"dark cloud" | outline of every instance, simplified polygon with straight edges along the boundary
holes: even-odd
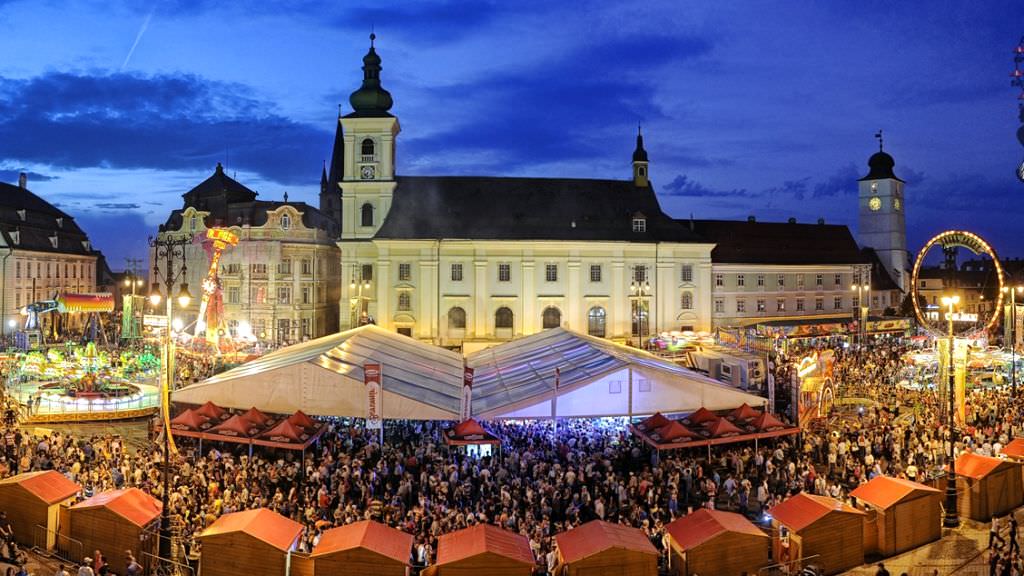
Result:
[[[30,187],[33,182],[48,182],[59,178],[55,176],[51,176],[21,169],[11,169],[5,168],[0,170],[0,182],[5,182],[14,183],[18,182],[21,173],[25,173]]]
[[[326,19],[331,25],[348,30],[369,33],[371,28],[386,35],[394,34],[421,44],[425,42],[449,42],[479,31],[504,13],[526,7],[518,3],[477,1],[470,2],[458,1],[431,1],[421,0],[415,2],[386,4],[377,2],[353,5],[346,3],[343,11],[336,12]]]
[[[827,179],[815,185],[813,189],[812,197],[816,198],[842,196],[856,196],[858,189],[857,181],[861,176],[855,164],[851,162],[839,170]]]
[[[781,196],[783,197],[788,196],[795,200],[800,201],[804,200],[808,190],[810,177],[806,177],[801,179],[784,181],[781,185],[767,189],[762,194],[772,199],[776,199]]]
[[[137,209],[141,207],[141,205],[136,203],[101,203],[96,205],[96,207],[101,209],[108,210],[132,210]]]
[[[128,74],[93,75],[52,72],[27,80],[0,79],[0,160],[46,164],[61,168],[106,167],[114,168],[195,169],[210,168],[230,152],[231,168],[255,172],[267,179],[285,184],[303,184],[315,179],[318,159],[329,146],[330,136],[326,131],[285,118],[242,85],[210,81],[193,75],[169,75],[143,76]]]
[[[709,188],[685,175],[677,175],[672,181],[663,186],[662,196],[693,197],[713,198],[714,197],[749,197],[748,191],[744,189],[718,190]]]

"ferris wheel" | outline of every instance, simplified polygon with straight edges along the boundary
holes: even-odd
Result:
[[[946,336],[949,318],[935,304],[927,302],[927,296],[921,293],[924,287],[920,280],[923,265],[929,253],[935,248],[939,248],[946,254],[950,277],[954,279],[953,285],[943,285],[944,290],[956,291],[955,276],[957,272],[955,255],[958,248],[963,248],[980,257],[987,257],[991,259],[996,283],[995,290],[986,290],[996,296],[995,305],[989,310],[980,305],[977,313],[952,313],[953,326],[960,325],[960,332],[967,332],[981,328],[988,331],[998,322],[1003,303],[1003,293],[1004,273],[999,259],[993,248],[979,236],[971,232],[959,230],[947,230],[931,238],[918,253],[911,276],[913,293],[911,298],[918,323],[934,335]]]

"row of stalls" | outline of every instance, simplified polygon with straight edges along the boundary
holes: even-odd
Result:
[[[304,450],[319,439],[325,430],[324,424],[310,417],[300,410],[289,415],[269,414],[254,407],[244,411],[223,408],[209,401],[200,406],[184,409],[171,419],[170,424],[173,435],[199,439],[200,445],[204,441],[222,441],[247,444],[251,447],[255,445],[292,450]]]
[[[720,414],[702,407],[678,420],[671,420],[659,412],[632,426],[633,433],[637,435],[647,444],[656,450],[665,450],[709,446],[717,444],[757,440],[793,435],[799,432],[799,428],[786,423],[767,411],[755,409],[745,403],[727,413]]]

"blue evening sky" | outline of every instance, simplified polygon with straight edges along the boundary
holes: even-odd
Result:
[[[322,163],[329,158],[337,108],[359,84],[371,25],[377,31],[384,86],[392,92],[403,130],[397,146],[400,174],[463,174],[627,178],[636,125],[643,122],[654,182],[666,211],[677,217],[825,220],[856,225],[856,179],[866,173],[866,160],[877,148],[873,135],[880,127],[906,186],[910,249],[916,250],[931,234],[950,227],[966,227],[990,239],[1006,255],[1024,255],[1018,229],[1024,187],[1012,175],[1024,152],[1017,140],[1016,92],[1009,85],[1013,49],[1023,33],[1020,2],[864,1],[857,2],[501,1],[347,2],[198,0],[108,1],[0,0],[0,180],[16,182],[18,170],[29,170],[32,189],[74,215],[119,270],[125,256],[143,256],[145,238],[219,162],[267,200],[288,196],[315,204]]]

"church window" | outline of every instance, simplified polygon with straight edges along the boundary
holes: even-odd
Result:
[[[545,278],[547,282],[558,282],[558,268],[557,264],[546,264],[545,269]]]
[[[450,329],[465,329],[466,325],[466,313],[464,309],[460,307],[452,307],[448,313],[448,324]]]
[[[685,310],[689,310],[693,309],[693,297],[691,292],[687,291],[682,293],[681,300],[681,309]]]
[[[642,233],[646,232],[646,219],[642,217],[634,217],[632,221],[632,229],[634,233]]]
[[[602,267],[599,265],[590,265],[590,281],[593,283],[598,283],[602,281]]]
[[[397,309],[400,311],[407,311],[411,310],[411,294],[407,291],[399,292],[397,300]]]
[[[495,329],[513,329],[513,313],[509,307],[500,307],[495,313]]]
[[[399,282],[400,281],[406,282],[411,280],[411,264],[407,263],[400,263],[398,269]]]
[[[511,264],[503,263],[498,265],[498,282],[511,282]]]
[[[375,146],[374,141],[370,138],[365,138],[361,143],[361,151],[362,161],[373,161],[375,156]]]
[[[452,263],[451,266],[451,281],[455,282],[459,282],[463,281],[463,265],[460,263]]]
[[[373,206],[369,203],[364,203],[361,208],[361,226],[366,227],[372,227],[374,224],[374,211]]]
[[[289,230],[291,226],[291,220],[289,214],[282,214],[280,221],[281,228],[284,230]]]
[[[561,324],[561,313],[559,309],[555,307],[548,307],[543,311],[542,318],[542,325],[543,329],[558,328]]]
[[[597,337],[605,338],[606,328],[606,312],[604,308],[598,306],[590,309],[588,313],[588,334]]]
[[[681,272],[681,281],[687,283],[693,281],[693,269],[692,265],[682,265]]]

